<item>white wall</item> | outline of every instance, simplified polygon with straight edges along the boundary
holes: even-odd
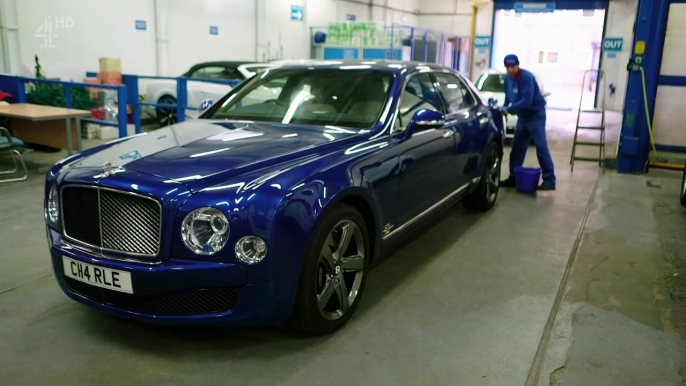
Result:
[[[471,32],[471,18],[472,12],[471,1],[467,0],[421,0],[421,14],[419,17],[419,26],[461,35],[469,36]],[[480,7],[480,13],[485,13],[492,16],[492,13]],[[491,31],[488,31],[489,36]]]
[[[675,146],[686,146],[686,132],[683,128],[683,123],[686,118],[686,112],[683,101],[686,97],[686,88],[671,86],[658,86],[653,117],[653,130],[656,144]],[[670,5],[660,71],[660,75],[675,76],[686,76],[686,70],[683,64],[683,54],[681,54],[683,47],[686,42],[686,4],[674,4]]]
[[[624,106],[628,73],[626,70],[626,66],[631,55],[631,51],[633,42],[633,27],[636,16],[637,0],[611,0],[609,5],[605,35],[607,37],[623,37],[623,51],[619,53],[616,58],[608,58],[605,52],[601,66],[605,72],[607,85],[613,84],[616,88],[615,95],[606,94],[606,98],[607,108],[612,110],[621,111]]]
[[[123,71],[150,74],[155,73],[155,48],[153,14],[153,1],[127,0],[110,1],[106,0],[17,0],[19,32],[22,56],[22,61],[29,75],[33,75],[34,55],[38,55],[45,74],[50,77],[59,77],[66,80],[80,81],[88,70],[98,71],[98,58],[104,56],[122,58]],[[134,28],[136,19],[148,20],[148,31],[139,31]],[[45,30],[45,25],[52,38],[47,39]]]
[[[98,71],[98,57],[116,57],[122,59],[122,72],[149,75],[157,74],[155,7],[155,0],[59,0],[17,0],[22,60],[28,75],[33,75],[34,55],[38,55],[46,76],[69,80],[81,80],[87,71]],[[215,60],[256,60],[255,20],[256,16],[255,1],[237,0],[165,0],[165,16],[159,20],[166,23],[167,39],[166,57],[160,58],[167,63],[161,75],[179,75],[196,62]],[[46,47],[46,38],[40,35],[45,32],[45,25],[50,26],[53,35]],[[147,24],[147,30],[136,30],[135,20],[144,20]],[[210,26],[218,26],[218,35],[209,35]]]
[[[117,57],[121,59],[123,72],[147,75],[178,75],[197,62],[212,60],[257,60],[310,58],[310,26],[326,27],[330,21],[343,21],[349,13],[355,15],[358,21],[378,21],[388,25],[395,23],[418,25],[420,18],[413,13],[420,8],[421,0],[373,0],[373,6],[364,0],[157,0],[157,14],[160,26],[156,26],[155,0],[2,0],[17,2],[21,57],[25,75],[33,75],[34,55],[38,54],[46,76],[81,80],[87,71],[98,71],[98,57]],[[291,21],[291,8],[293,4],[305,6],[305,21]],[[52,30],[49,47],[45,47],[45,37],[35,36],[43,24],[51,26]],[[143,31],[135,29],[135,20],[145,20],[148,28]],[[218,26],[219,35],[209,35],[209,26]],[[156,32],[159,28],[159,39],[156,43]]]
[[[310,27],[319,27],[326,28],[331,21],[345,21],[347,15],[354,15],[357,21],[377,21],[387,24],[398,23],[412,25],[417,25],[419,19],[413,12],[419,8],[420,0],[373,0],[371,8],[368,0],[257,0],[259,17],[258,22],[258,58],[267,60],[280,59],[301,59],[310,57]],[[304,21],[292,21],[290,15],[291,5],[303,5],[305,9]]]
[[[255,29],[256,7],[255,1],[243,0],[169,0],[168,29],[169,49],[168,74],[174,76],[182,74],[195,63],[206,61],[221,60],[240,60],[253,61],[256,57],[256,42]],[[210,26],[218,26],[218,35],[210,35]]]

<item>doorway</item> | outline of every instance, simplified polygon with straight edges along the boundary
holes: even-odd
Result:
[[[597,81],[596,74],[586,74],[585,88],[582,92],[582,84],[586,70],[596,70],[600,67],[601,45],[605,20],[605,9],[557,9],[551,12],[532,13],[528,12],[516,12],[510,9],[496,9],[494,16],[493,45],[491,65],[496,70],[504,70],[503,60],[506,55],[513,53],[518,55],[521,67],[535,73],[540,85],[548,94],[548,109],[575,110],[579,105],[580,99],[583,95],[583,108],[591,108],[595,105]]]

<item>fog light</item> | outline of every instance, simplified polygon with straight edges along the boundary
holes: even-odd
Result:
[[[264,240],[255,236],[247,236],[242,238],[236,243],[235,250],[237,258],[241,261],[247,264],[256,264],[262,261],[265,257],[267,253],[267,246]]]

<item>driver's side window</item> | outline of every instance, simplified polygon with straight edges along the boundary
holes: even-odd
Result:
[[[400,101],[398,116],[395,125],[395,131],[403,131],[407,126],[416,112],[422,109],[430,109],[443,111],[439,95],[434,85],[433,79],[429,73],[420,73],[409,78]]]

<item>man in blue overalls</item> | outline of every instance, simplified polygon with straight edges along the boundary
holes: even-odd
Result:
[[[518,118],[511,148],[510,161],[510,177],[502,182],[501,187],[515,187],[514,168],[523,166],[529,143],[532,139],[536,147],[537,158],[542,171],[543,182],[537,190],[555,190],[556,184],[553,161],[547,143],[545,130],[546,122],[546,102],[541,93],[533,73],[519,68],[519,61],[517,55],[506,55],[504,62],[508,74],[505,78],[505,101],[502,110],[510,114],[516,114]]]

